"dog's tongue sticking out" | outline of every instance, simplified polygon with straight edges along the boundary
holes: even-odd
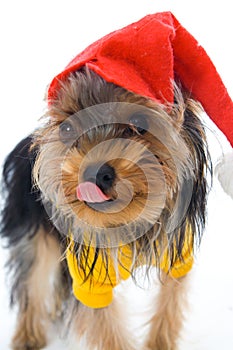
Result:
[[[110,197],[106,196],[97,185],[91,182],[82,182],[84,183],[79,184],[77,188],[77,198],[81,201],[85,201],[91,203],[100,203],[110,199]]]

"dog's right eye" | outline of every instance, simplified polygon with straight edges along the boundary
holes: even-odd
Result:
[[[69,145],[70,145],[76,141],[77,137],[77,133],[75,129],[72,124],[68,121],[66,121],[61,124],[60,123],[59,129],[59,133],[60,139],[64,144]]]

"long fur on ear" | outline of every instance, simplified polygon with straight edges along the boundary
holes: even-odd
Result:
[[[184,93],[184,100],[182,97],[178,103],[183,104],[183,123],[181,131],[182,136],[190,151],[190,159],[192,166],[193,173],[192,178],[192,184],[189,183],[189,174],[183,180],[183,184],[179,191],[180,198],[179,207],[179,212],[180,216],[176,217],[176,222],[169,225],[175,229],[166,232],[167,223],[171,220],[170,212],[164,212],[164,216],[161,214],[161,232],[165,233],[161,237],[166,236],[169,242],[169,265],[171,269],[175,265],[177,261],[182,261],[183,257],[183,249],[188,238],[190,245],[190,252],[200,245],[205,227],[207,214],[206,211],[208,194],[212,185],[212,179],[213,173],[211,157],[210,156],[204,126],[200,118],[200,114],[202,110],[201,105],[193,100],[185,97]],[[139,239],[139,247],[150,247],[150,240],[153,233],[149,232]],[[154,241],[154,250],[158,256],[158,262],[160,258],[159,251],[162,251],[157,245],[158,241]],[[191,185],[193,190],[188,194],[186,190]],[[149,256],[149,252],[151,247],[146,254]],[[190,235],[189,239],[186,235]]]
[[[184,114],[183,136],[190,150],[190,154],[192,159],[193,169],[194,174],[192,195],[185,219],[180,229],[180,241],[176,247],[177,251],[181,253],[182,249],[182,243],[184,239],[185,233],[189,225],[191,225],[191,230],[194,236],[195,243],[200,244],[203,232],[206,222],[206,212],[207,198],[212,182],[213,171],[211,159],[208,148],[204,127],[199,117],[202,108],[191,99],[186,99],[186,106]],[[211,183],[207,183],[209,179]]]

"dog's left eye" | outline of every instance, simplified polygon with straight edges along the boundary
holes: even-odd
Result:
[[[72,124],[68,121],[66,121],[61,124],[60,123],[59,130],[59,135],[61,140],[64,144],[69,145],[76,141],[77,135],[77,133],[75,129]]]
[[[145,134],[147,132],[148,128],[148,122],[146,116],[141,113],[134,113],[134,114],[130,116],[129,120],[129,124],[132,130],[141,135]]]

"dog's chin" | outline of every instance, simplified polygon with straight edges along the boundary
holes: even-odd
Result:
[[[98,211],[105,212],[109,210],[109,209],[113,209],[114,205],[114,199],[109,199],[102,202],[90,202],[84,201],[83,203],[89,208],[93,209],[95,211],[100,212]]]
[[[125,198],[121,199],[119,198],[106,200],[101,202],[91,202],[85,201],[81,202],[76,206],[72,208],[73,212],[73,215],[85,221],[91,225],[95,224],[98,220],[99,224],[102,222],[101,226],[106,227],[112,225],[112,219],[116,223],[122,224],[121,216],[124,218],[122,222],[126,223],[126,213],[128,213],[128,217],[129,221],[136,218],[139,215],[134,215],[138,212],[137,214],[141,214],[139,208],[138,210],[132,209],[140,206],[136,202],[140,201],[138,197],[134,198],[135,197],[126,200]],[[143,210],[143,204],[142,206],[143,199],[141,199],[140,205]],[[109,225],[107,223],[109,219]]]

